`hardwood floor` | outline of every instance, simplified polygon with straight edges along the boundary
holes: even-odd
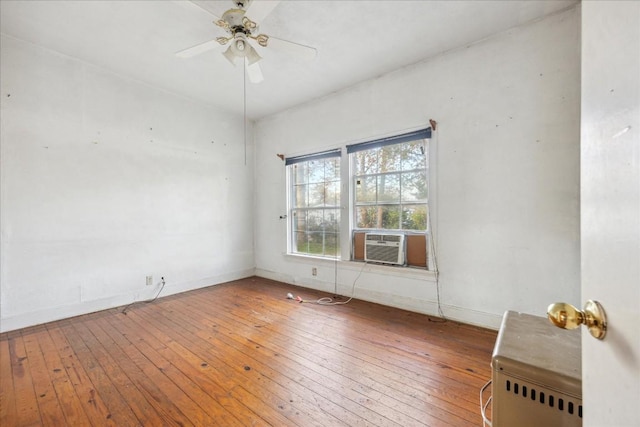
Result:
[[[324,306],[285,299],[288,292],[314,300],[326,294],[255,277],[163,298],[149,304],[134,305],[123,315],[121,307],[0,335],[0,425],[5,426],[255,426],[482,426],[478,398],[479,389],[491,377],[490,358],[496,336],[495,332],[370,303],[354,300],[346,305]]]

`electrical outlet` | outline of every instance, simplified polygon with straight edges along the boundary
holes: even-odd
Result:
[[[317,276],[317,269],[318,268],[314,267],[312,269],[312,276]]]
[[[153,284],[153,276],[146,276],[146,286],[152,286]]]

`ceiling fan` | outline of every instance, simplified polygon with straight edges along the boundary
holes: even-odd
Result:
[[[304,59],[314,59],[317,52],[315,48],[301,44],[260,33],[258,22],[265,18],[281,1],[251,0],[232,0],[235,6],[224,13],[222,17],[218,17],[207,8],[205,2],[196,0],[191,1],[214,16],[214,23],[226,31],[227,36],[222,36],[193,46],[175,53],[178,57],[187,58],[195,56],[204,52],[229,45],[222,55],[234,65],[239,57],[246,62],[249,79],[252,83],[258,83],[263,80],[262,72],[258,63],[262,58],[249,40],[253,40],[260,47],[283,51]],[[253,19],[248,18],[249,12]]]

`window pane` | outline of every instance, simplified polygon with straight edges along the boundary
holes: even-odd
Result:
[[[294,185],[293,190],[293,199],[292,203],[294,207],[298,208],[303,207],[308,207],[308,196],[307,185],[302,184],[300,185]]]
[[[305,210],[298,210],[293,212],[292,227],[294,231],[307,231],[307,214]]]
[[[321,183],[309,184],[309,206],[314,207],[318,207],[324,205],[324,198],[325,186],[324,182]]]
[[[312,161],[307,163],[309,171],[309,175],[308,182],[311,183],[319,183],[324,182],[325,178],[324,174],[324,170],[325,160],[318,160]]]
[[[412,170],[424,168],[426,167],[426,145],[425,140],[416,140],[418,141],[413,141],[403,144],[402,161],[402,170]]]
[[[307,163],[300,163],[292,165],[292,181],[293,185],[304,184],[308,182],[308,170]]]
[[[379,171],[378,164],[378,154],[381,148],[374,148],[374,149],[357,152],[353,154],[355,159],[355,174],[360,175],[377,173]]]
[[[303,232],[294,232],[294,238],[292,251],[296,253],[307,253],[309,245],[308,242],[308,238],[307,233]]]
[[[311,232],[307,234],[308,242],[307,253],[314,255],[324,255],[323,239],[324,233],[320,232]]]
[[[333,181],[326,184],[326,189],[325,202],[327,206],[340,206],[340,181]]]
[[[412,230],[426,231],[427,227],[427,207],[423,204],[418,205],[407,205],[403,206],[402,213],[402,225],[403,229]]]
[[[361,228],[377,228],[377,207],[374,206],[370,207],[356,207],[356,227]]]
[[[340,159],[338,156],[337,158],[325,159],[325,179],[328,181],[340,181]]]
[[[392,205],[390,206],[383,206],[379,207],[381,218],[382,224],[381,228],[386,229],[400,229],[400,205]]]
[[[314,209],[307,212],[307,223],[309,231],[323,231],[323,209]]]
[[[356,208],[356,222],[358,228],[391,229],[400,229],[400,209],[399,205],[379,205],[377,206],[361,206]]]
[[[339,251],[339,235],[332,233],[325,233],[325,240],[324,255],[333,256],[337,256]]]
[[[427,193],[428,189],[426,172],[408,172],[402,174],[402,195],[401,193],[402,202],[410,202],[421,201],[426,202],[428,194]]]
[[[378,176],[378,202],[400,202],[400,178],[398,174],[389,174],[387,175],[382,175]]]
[[[360,177],[356,179],[356,184],[355,188],[356,196],[356,203],[365,202],[376,202],[377,198],[376,194],[377,180],[377,176],[366,176],[364,177]]]
[[[340,209],[323,209],[324,215],[324,230],[328,233],[334,233],[334,234],[339,232],[340,222]]]
[[[379,168],[379,172],[392,172],[401,170],[401,156],[403,149],[404,144],[396,144],[394,145],[386,146],[381,148],[378,156]]]

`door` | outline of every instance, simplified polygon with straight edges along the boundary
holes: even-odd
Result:
[[[596,340],[583,328],[582,336],[584,427],[616,426],[640,426],[640,107],[640,1],[583,1],[582,6],[581,190],[582,300],[595,299],[602,303],[608,318],[608,331],[603,341]]]

